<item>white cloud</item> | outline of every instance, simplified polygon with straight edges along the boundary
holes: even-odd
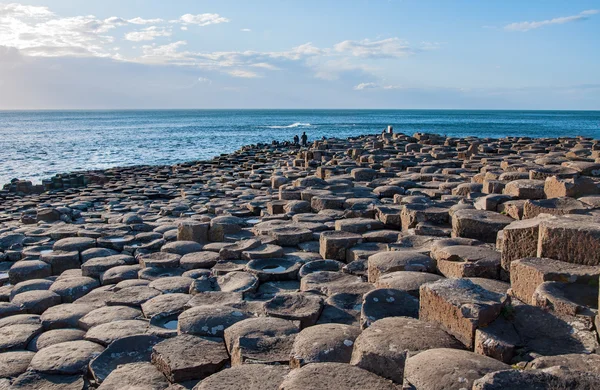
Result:
[[[374,41],[367,39],[357,41],[347,40],[334,45],[334,50],[341,53],[349,53],[353,56],[367,58],[394,58],[406,56],[414,53],[414,50],[409,46],[407,42],[403,41],[398,38],[389,38],[384,40]]]
[[[246,32],[251,32],[252,30],[248,28],[244,28],[239,31]]]
[[[226,72],[230,75],[234,77],[243,78],[257,78],[261,77],[261,76],[254,72],[245,70],[237,69]]]
[[[355,87],[352,89],[357,90],[374,89],[379,88],[378,84],[370,82],[368,83],[361,83],[355,86]]]
[[[9,4],[0,4],[0,18],[7,16],[15,17],[44,18],[51,17],[55,14],[50,11],[48,7],[24,5],[15,3]]]
[[[131,41],[136,42],[145,41],[149,41],[153,40],[158,37],[168,37],[172,35],[171,31],[164,28],[159,28],[156,26],[152,26],[139,31],[130,32],[125,35],[125,39]]]
[[[517,22],[506,25],[504,29],[508,31],[517,31],[524,32],[546,26],[550,25],[570,23],[571,22],[580,21],[588,19],[590,15],[598,14],[600,10],[586,10],[576,15],[559,17],[547,20],[537,21],[533,21]]]
[[[206,13],[204,14],[199,14],[195,15],[191,14],[186,14],[180,17],[179,21],[172,21],[175,22],[179,22],[185,24],[194,24],[200,26],[207,26],[213,24],[227,23],[230,20],[217,14]]]
[[[382,85],[377,83],[371,82],[367,82],[369,83],[361,83],[353,87],[353,89],[358,91],[363,90],[389,90],[402,89],[402,87],[397,85]]]
[[[137,18],[129,19],[128,21],[129,23],[139,25],[153,24],[157,24],[163,22],[163,19],[158,18],[154,19],[144,19],[140,17],[135,17]]]

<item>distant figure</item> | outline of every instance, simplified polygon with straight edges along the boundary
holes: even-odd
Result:
[[[301,137],[302,146],[307,146],[307,136],[305,132],[304,131]]]
[[[387,125],[387,133],[389,134],[393,134],[393,126],[389,125],[388,127]]]
[[[296,145],[300,144],[299,143],[299,139],[298,135],[295,135],[293,138],[293,143]]]

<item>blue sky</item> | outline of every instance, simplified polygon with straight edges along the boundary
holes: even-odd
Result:
[[[600,109],[600,1],[413,1],[403,0],[291,1],[239,1],[43,0],[0,4],[0,109],[81,108],[436,108],[517,109]]]

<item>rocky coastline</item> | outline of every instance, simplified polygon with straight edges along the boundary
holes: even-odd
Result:
[[[600,388],[599,300],[600,252],[600,142],[583,137],[486,139],[474,137],[458,138],[419,133],[411,135],[386,133],[342,139],[313,140],[307,147],[289,143],[250,145],[208,161],[197,161],[167,166],[136,166],[58,175],[37,185],[16,179],[0,190],[0,389],[158,389],[232,390],[519,389]]]

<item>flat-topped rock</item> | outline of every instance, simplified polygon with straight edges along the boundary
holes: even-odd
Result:
[[[388,317],[374,322],[357,337],[352,355],[351,364],[355,365],[400,384],[403,383],[405,362],[408,357],[425,350],[436,348],[451,348],[462,349],[463,345],[437,325],[412,318],[404,317]]]
[[[506,296],[486,290],[466,279],[446,279],[421,286],[419,318],[422,320],[437,323],[445,330],[454,336],[469,348],[473,348],[476,329],[490,323],[498,317],[506,301]]]
[[[491,358],[467,351],[456,349],[440,348],[438,349],[429,349],[407,359],[404,372],[405,383],[418,389],[451,390],[469,389],[475,381],[492,372],[509,369],[508,365]]]

